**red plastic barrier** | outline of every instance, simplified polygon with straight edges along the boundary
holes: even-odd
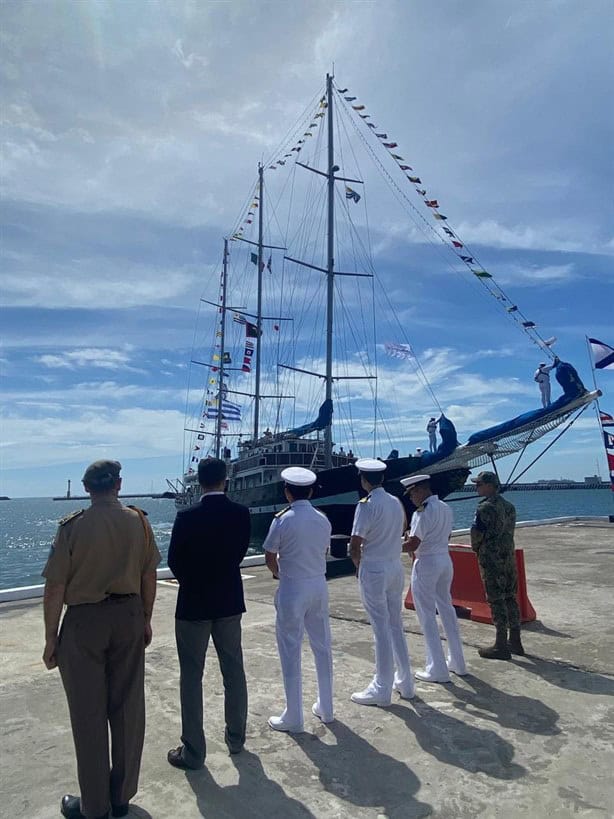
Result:
[[[450,544],[450,555],[452,559],[454,570],[451,592],[453,605],[468,612],[471,620],[484,623],[493,623],[490,607],[486,600],[484,588],[480,574],[476,555],[469,546],[458,544]],[[518,585],[517,598],[522,622],[528,622],[536,619],[536,613],[528,597],[525,572],[524,553],[523,549],[516,549],[515,553],[518,577]],[[410,586],[405,599],[405,609],[415,609]]]

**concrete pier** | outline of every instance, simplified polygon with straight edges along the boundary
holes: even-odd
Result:
[[[225,819],[293,819],[297,817],[397,819],[432,816],[447,819],[526,817],[612,817],[614,813],[614,640],[612,588],[614,557],[614,526],[606,523],[568,523],[518,530],[517,545],[525,549],[529,594],[539,617],[523,633],[527,656],[507,662],[482,660],[475,648],[492,640],[492,627],[462,619],[460,624],[470,675],[446,685],[418,684],[414,702],[395,699],[389,709],[367,708],[350,703],[350,693],[366,687],[373,669],[372,635],[352,576],[329,581],[335,666],[336,722],[324,727],[309,711],[315,696],[315,676],[310,651],[304,653],[305,734],[285,735],[270,731],[265,720],[283,708],[283,692],[275,641],[273,596],[276,584],[262,567],[244,570],[248,612],[244,619],[244,646],[250,698],[247,750],[230,758],[223,741],[223,690],[213,647],[208,661],[204,690],[208,754],[205,770],[186,774],[167,765],[165,752],[179,743],[178,669],[174,645],[173,614],[177,587],[161,581],[154,618],[154,641],[147,653],[148,724],[140,787],[129,816]],[[41,601],[22,601],[0,605],[3,674],[0,689],[3,816],[45,819],[59,815],[59,800],[64,792],[79,793],[65,697],[57,671],[47,672],[42,664],[43,633]],[[413,668],[421,668],[425,652],[415,612],[404,615]]]

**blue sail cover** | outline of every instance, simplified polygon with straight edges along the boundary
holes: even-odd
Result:
[[[320,407],[318,416],[314,421],[294,429],[282,433],[284,438],[291,437],[299,437],[314,431],[323,430],[331,424],[333,412],[333,404],[332,400],[328,399],[324,401]]]
[[[423,452],[420,457],[421,467],[434,463],[448,456],[455,450],[458,445],[458,440],[456,430],[453,423],[446,416],[442,414],[438,421],[440,435],[442,440],[435,452]]]
[[[556,379],[563,389],[563,395],[546,407],[528,412],[502,423],[475,433],[468,440],[466,444],[470,445],[480,443],[503,434],[512,432],[516,429],[534,423],[560,409],[570,402],[587,392],[574,367],[567,362],[559,362],[555,371]]]

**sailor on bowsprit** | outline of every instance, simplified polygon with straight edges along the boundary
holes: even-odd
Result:
[[[428,434],[429,438],[429,448],[430,452],[436,452],[437,448],[437,438],[436,434],[437,430],[437,423],[435,417],[431,417],[427,425],[426,430]]]
[[[559,358],[555,358],[552,364],[548,365],[544,362],[540,363],[534,375],[534,380],[538,385],[540,390],[542,405],[545,409],[551,402],[551,392],[550,377],[549,373],[556,367],[559,362]]]

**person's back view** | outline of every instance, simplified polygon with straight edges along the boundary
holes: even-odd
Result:
[[[61,813],[69,819],[106,818],[110,807],[115,818],[129,813],[129,801],[137,791],[145,728],[144,652],[152,637],[151,618],[156,592],[156,566],[161,558],[144,511],[122,505],[119,499],[121,463],[102,459],[89,465],[82,479],[84,487],[91,497],[90,507],[67,517],[61,522],[43,574],[46,579],[44,602],[46,641],[43,659],[48,669],[59,667],[69,706],[81,796],[65,795],[61,803]],[[63,604],[67,606],[59,637],[58,628]]]
[[[178,768],[200,768],[205,763],[206,745],[203,724],[202,680],[209,637],[213,639],[224,681],[225,699],[226,743],[230,753],[239,753],[244,746],[247,714],[247,692],[241,645],[241,617],[245,607],[240,565],[249,547],[250,527],[249,509],[229,500],[224,493],[226,474],[226,463],[216,458],[199,462],[198,475],[204,494],[199,504],[179,513],[174,524],[168,556],[168,564],[179,583],[176,611],[176,638],[180,669],[180,691],[182,722],[182,745],[168,752],[168,762]]]
[[[290,467],[282,471],[281,476],[285,483],[285,495],[291,506],[275,516],[263,545],[267,566],[280,582],[275,598],[276,612],[276,633],[286,697],[286,707],[280,716],[269,717],[269,726],[277,731],[299,732],[303,730],[301,651],[303,635],[306,629],[314,656],[318,681],[318,697],[312,708],[312,713],[325,723],[333,721],[332,654],[326,576],[326,553],[330,543],[331,525],[327,518],[312,506],[309,500],[317,476],[310,470],[299,467]]]
[[[355,464],[360,473],[362,489],[368,493],[356,506],[350,543],[351,557],[356,567],[361,598],[372,625],[375,651],[375,675],[366,689],[351,695],[352,702],[363,705],[384,706],[390,705],[393,688],[399,692],[402,698],[411,699],[415,693],[408,650],[402,622],[402,602],[404,571],[401,561],[401,542],[405,519],[403,508],[399,499],[383,490],[385,463],[374,459],[359,459]]]
[[[432,416],[427,424],[426,430],[428,434],[429,438],[429,452],[436,452],[437,448],[437,439],[436,435],[437,427],[437,420]]]

